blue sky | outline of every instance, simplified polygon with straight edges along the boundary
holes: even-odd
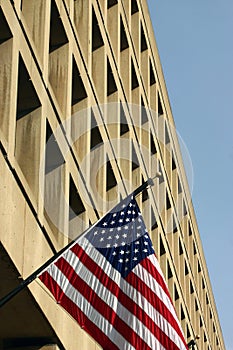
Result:
[[[148,0],[150,12],[173,113],[177,129],[184,141],[190,153],[194,174],[193,192],[192,197],[211,281],[227,350],[233,350],[233,324],[232,320],[233,308],[233,237],[232,233],[233,221],[233,96],[233,45],[232,41],[233,25],[233,0],[216,0],[194,1],[180,0],[176,1],[166,0]]]

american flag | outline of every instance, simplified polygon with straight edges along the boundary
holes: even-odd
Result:
[[[172,350],[188,349],[162,273],[160,268],[150,239],[136,201],[134,197],[125,199],[93,226],[46,269],[39,277],[51,292],[59,304],[106,350],[134,350],[161,349]]]

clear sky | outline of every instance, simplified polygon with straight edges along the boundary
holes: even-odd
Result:
[[[191,157],[194,174],[193,192],[192,197],[211,281],[227,350],[233,350],[233,214],[233,38],[233,0],[199,0],[195,1],[179,0],[148,0],[149,7],[156,38],[176,126],[188,149]]]

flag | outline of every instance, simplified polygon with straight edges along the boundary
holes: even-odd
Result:
[[[93,226],[58,258],[41,273],[39,278],[51,292],[57,301],[79,324],[89,334],[106,350],[135,350],[160,349],[173,350],[188,349],[162,273],[137,203],[134,197],[128,197]]]

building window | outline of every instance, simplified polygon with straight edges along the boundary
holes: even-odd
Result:
[[[151,228],[152,232],[153,230],[158,228],[158,224],[155,217],[153,208],[151,206]]]
[[[167,260],[167,278],[169,279],[173,277],[173,276],[169,262]]]
[[[106,176],[107,182],[106,187],[107,191],[108,191],[117,185],[117,183],[110,161],[108,161],[106,167]]]
[[[122,103],[120,101],[120,136],[121,136],[129,131],[129,129],[125,113]]]
[[[132,59],[131,61],[131,86],[132,90],[138,87],[139,85],[135,69]]]
[[[156,83],[155,75],[153,69],[151,61],[150,62],[150,86],[151,86]]]
[[[149,195],[147,189],[144,189],[142,192],[142,202],[145,202],[149,197]],[[143,175],[142,177],[142,185],[145,181]]]
[[[131,15],[132,15],[138,12],[139,11],[138,7],[137,0],[132,0],[131,3]]]
[[[107,7],[108,9],[117,4],[117,0],[108,0],[107,5]]]
[[[120,17],[120,51],[122,51],[128,48],[129,46],[125,30],[123,22],[122,17]]]
[[[158,116],[159,116],[163,115],[164,111],[163,113],[163,109],[161,101],[160,95],[158,92]]]
[[[103,144],[103,141],[98,127],[97,124],[96,120],[94,116],[93,111],[91,111],[91,130],[90,145],[91,149],[92,149],[97,146]]]
[[[153,155],[157,153],[157,151],[154,141],[152,133],[150,133],[150,146],[151,154],[153,154]]]
[[[64,158],[59,147],[56,139],[53,133],[50,125],[47,119],[46,124],[46,145],[45,166],[45,174],[47,174],[52,171],[64,164],[65,162]]]
[[[77,103],[81,101],[87,97],[87,95],[82,79],[80,74],[76,63],[74,57],[73,58],[72,79],[72,106]]]
[[[100,30],[96,15],[94,10],[92,7],[92,51],[94,51],[103,46],[104,44]]]
[[[61,17],[57,8],[56,4],[54,0],[52,0],[51,5],[50,29],[49,48],[49,53],[50,53],[62,46],[69,42],[68,41],[64,27],[62,23]]]
[[[0,44],[1,44],[6,41],[13,37],[7,22],[1,8],[0,9],[0,21],[1,25],[0,30]]]
[[[117,91],[117,88],[113,74],[113,73],[109,60],[107,60],[107,94],[108,96],[112,94]]]
[[[142,52],[148,49],[147,43],[145,35],[142,24],[141,22],[141,52]]]
[[[148,118],[147,113],[144,102],[142,96],[141,98],[141,123],[142,125],[146,123],[147,121],[148,123]]]
[[[160,237],[160,256],[164,255],[166,253],[165,249],[161,236]]]
[[[71,220],[82,213],[85,212],[85,208],[77,190],[77,189],[71,176],[70,177],[69,198],[69,220]]]

